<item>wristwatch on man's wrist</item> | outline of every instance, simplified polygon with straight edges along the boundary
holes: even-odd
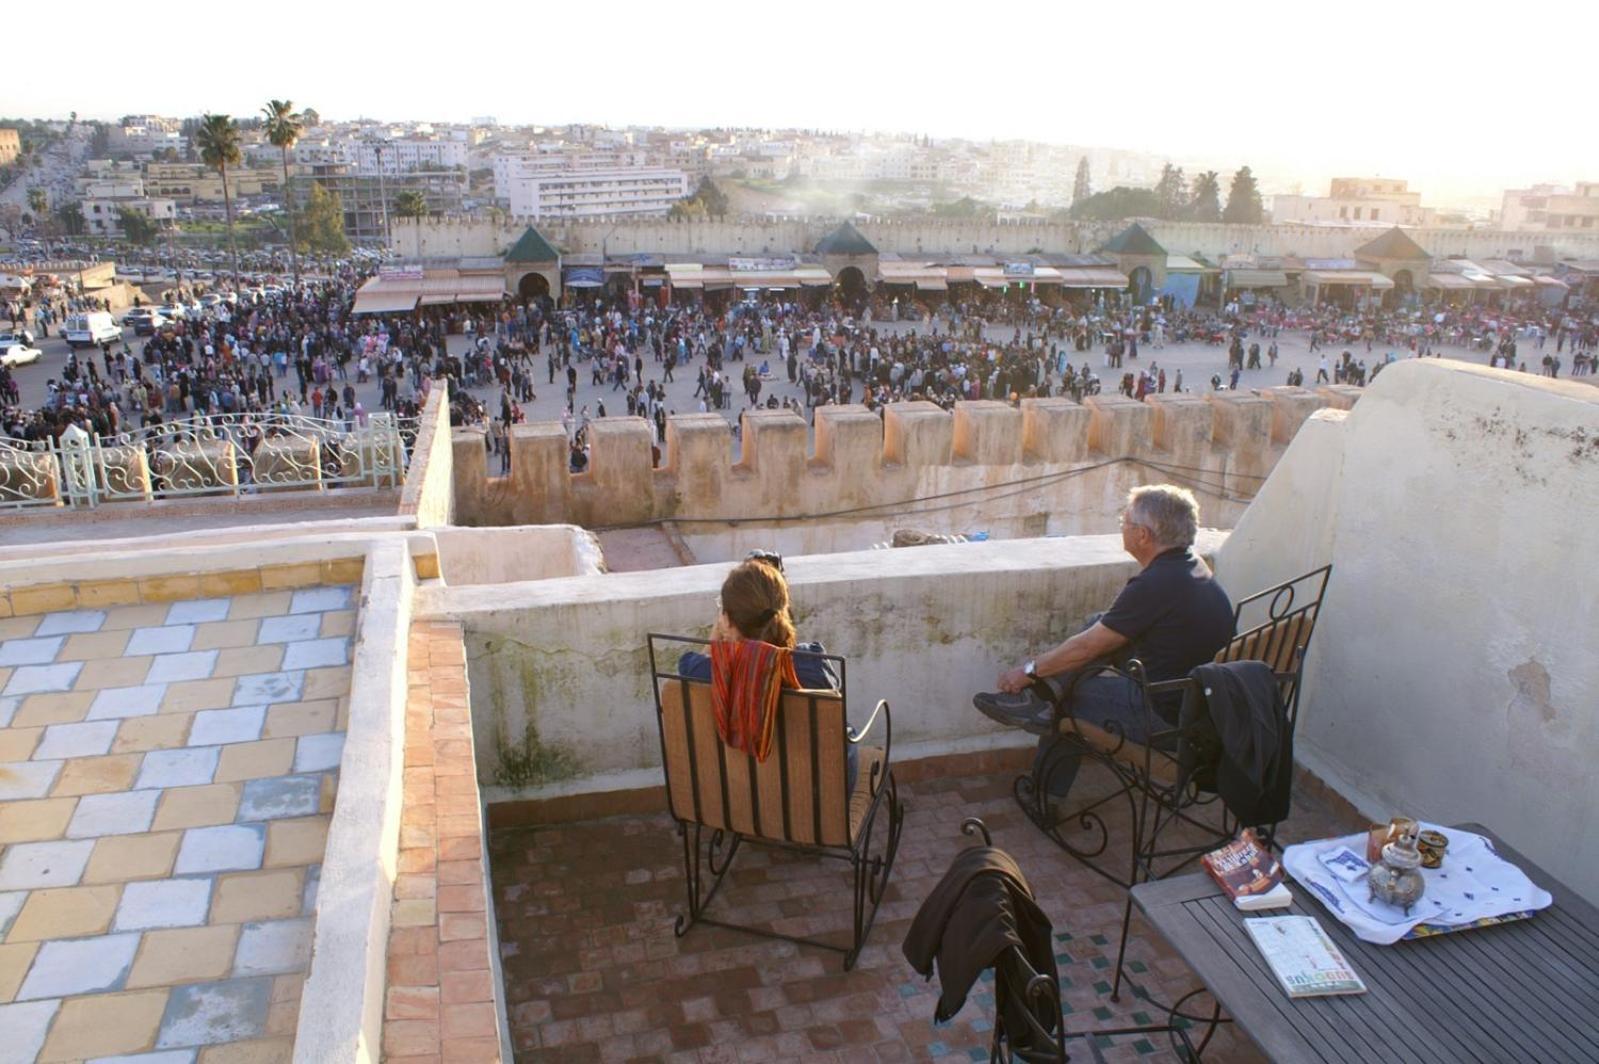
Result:
[[[1023,669],[1025,675],[1031,680],[1036,680],[1038,677],[1036,669],[1036,661],[1030,660],[1024,664]]]

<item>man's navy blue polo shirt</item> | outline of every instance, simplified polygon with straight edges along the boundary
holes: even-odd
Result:
[[[1210,662],[1234,635],[1233,605],[1203,560],[1186,547],[1176,547],[1158,554],[1142,571],[1130,579],[1099,623],[1129,640],[1128,655],[1141,661],[1151,682],[1185,677],[1198,665]]]

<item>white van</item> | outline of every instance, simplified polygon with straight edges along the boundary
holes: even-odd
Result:
[[[109,312],[90,312],[72,315],[67,319],[63,335],[72,349],[81,346],[95,346],[105,341],[115,341],[121,338],[122,330]]]

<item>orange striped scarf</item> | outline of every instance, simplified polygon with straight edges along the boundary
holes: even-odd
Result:
[[[747,639],[735,642],[719,641],[711,643],[712,677],[712,704],[720,739],[728,745],[754,756],[762,764],[770,756],[780,688],[799,688],[791,650],[760,641]]]

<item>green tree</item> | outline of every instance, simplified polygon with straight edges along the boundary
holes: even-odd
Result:
[[[430,212],[424,195],[421,191],[414,189],[406,189],[399,192],[396,196],[393,203],[393,210],[399,218],[418,219],[427,217]]]
[[[287,213],[292,269],[295,281],[299,282],[300,274],[295,227],[294,206],[290,188],[288,154],[302,134],[303,128],[301,116],[294,112],[292,101],[272,99],[263,109],[267,137],[270,143],[280,149],[283,175],[282,200]]]
[[[82,235],[86,227],[84,216],[80,205],[76,203],[67,203],[58,208],[56,212],[56,217],[64,233],[70,236]]]
[[[90,144],[90,158],[106,158],[109,154],[109,141],[110,137],[109,128],[105,123],[93,123]]]
[[[706,214],[713,217],[722,217],[727,214],[729,207],[727,196],[709,178],[705,178],[699,184],[695,196],[704,206]]]
[[[931,208],[931,214],[940,217],[965,218],[974,218],[991,212],[990,206],[969,196],[965,196],[953,201],[934,203]]]
[[[1079,160],[1077,167],[1074,180],[1072,202],[1074,206],[1088,200],[1092,194],[1088,159],[1086,155]]]
[[[1264,213],[1262,201],[1257,182],[1247,164],[1235,173],[1231,183],[1227,203],[1222,215],[1222,220],[1231,224],[1259,224],[1263,219]]]
[[[705,217],[706,212],[702,201],[697,198],[686,198],[672,203],[667,212],[667,218],[674,220],[679,220],[701,218]]]
[[[1216,171],[1203,171],[1195,178],[1189,209],[1189,215],[1194,221],[1207,222],[1216,222],[1221,220],[1221,213],[1218,176]]]
[[[1155,217],[1159,206],[1154,189],[1118,186],[1104,192],[1093,194],[1073,204],[1070,212],[1073,219],[1095,221],[1113,221],[1136,217]]]
[[[46,189],[42,187],[36,186],[29,189],[27,196],[27,201],[36,218],[42,218],[48,213],[49,205],[49,198]]]
[[[1158,203],[1158,216],[1166,221],[1181,218],[1188,208],[1188,191],[1187,182],[1183,169],[1168,163],[1163,168],[1161,176],[1155,187],[1155,193]]]
[[[202,118],[195,134],[195,141],[204,164],[218,171],[222,182],[227,232],[234,284],[238,282],[238,264],[233,215],[227,177],[227,166],[241,164],[242,158],[238,126],[230,116],[222,114],[206,114]]]
[[[330,192],[320,183],[313,182],[301,218],[298,237],[301,248],[312,253],[339,255],[347,254],[350,247],[345,231],[342,205],[338,196]]]
[[[124,236],[133,243],[143,246],[153,244],[158,233],[158,225],[144,213],[122,206],[118,211],[119,223]]]

